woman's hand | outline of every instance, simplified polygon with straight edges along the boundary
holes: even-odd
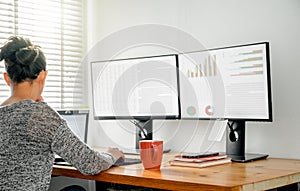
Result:
[[[123,152],[117,148],[108,148],[107,152],[114,156],[115,160],[117,160],[121,158],[124,159],[125,157]]]

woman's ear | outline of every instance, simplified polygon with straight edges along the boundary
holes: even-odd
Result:
[[[4,77],[5,80],[7,85],[10,86],[11,86],[11,81],[7,73],[5,71],[4,74],[3,73]]]
[[[44,70],[40,72],[38,76],[38,81],[42,82],[43,84],[45,82],[48,72],[49,71]]]

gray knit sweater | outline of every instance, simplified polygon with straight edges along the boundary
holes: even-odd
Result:
[[[54,161],[54,152],[59,155],[78,169],[82,174],[96,174],[109,168],[116,160],[109,153],[99,153],[94,151],[80,140],[68,127],[65,120],[60,117],[53,109],[43,102],[35,102],[31,100],[25,100],[9,105],[0,108],[0,190],[3,191],[7,190],[42,191],[48,190],[51,177],[53,161]]]

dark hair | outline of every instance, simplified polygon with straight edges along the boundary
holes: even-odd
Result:
[[[18,83],[26,81],[32,82],[38,76],[41,71],[46,70],[46,60],[44,55],[42,51],[39,46],[34,45],[29,39],[18,36],[11,36],[1,49],[0,56],[0,61],[5,60],[5,68],[7,72],[9,77],[13,82]]]

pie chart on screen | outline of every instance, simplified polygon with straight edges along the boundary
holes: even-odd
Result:
[[[214,115],[213,114],[213,107],[211,105],[207,105],[205,108],[205,113],[210,116]]]
[[[190,116],[194,116],[196,113],[197,112],[195,107],[193,106],[189,106],[187,109],[187,114]]]

